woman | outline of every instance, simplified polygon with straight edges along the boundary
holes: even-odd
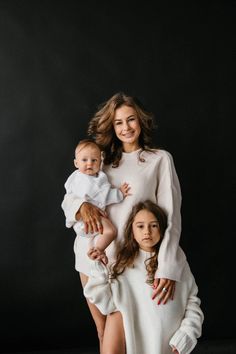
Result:
[[[87,283],[84,288],[84,293],[87,298],[98,307],[101,312],[106,315],[118,311],[122,314],[125,332],[125,346],[119,350],[119,354],[172,354],[188,354],[194,349],[201,334],[204,316],[200,307],[201,302],[198,296],[198,289],[187,262],[184,269],[181,281],[176,284],[176,295],[175,300],[162,307],[156,305],[151,298],[152,286],[158,266],[158,253],[166,228],[166,215],[157,205],[149,201],[139,203],[133,207],[127,222],[124,233],[124,242],[119,251],[116,262],[110,267],[110,271],[99,261],[91,262],[91,274]],[[88,252],[91,259],[96,258],[96,248]]]
[[[123,238],[123,231],[127,216],[134,205],[141,201],[150,200],[158,205],[166,212],[168,221],[164,239],[161,245],[158,258],[158,279],[155,280],[153,298],[158,297],[158,302],[165,304],[168,300],[173,298],[176,280],[180,282],[186,259],[183,252],[179,247],[179,241],[181,230],[181,192],[172,157],[169,153],[163,150],[152,149],[151,138],[154,126],[153,116],[143,108],[141,103],[134,98],[123,93],[117,93],[101,106],[89,123],[88,134],[93,137],[103,152],[103,169],[112,185],[116,187],[125,182],[130,185],[130,196],[118,205],[110,205],[107,210],[109,217],[117,229],[117,239],[107,248],[107,255],[110,262],[116,259],[116,250]],[[71,194],[66,194],[62,203],[62,207],[65,213],[67,226],[73,226],[75,222],[81,218],[84,222],[86,232],[102,232],[101,216],[105,216],[104,212],[98,208],[86,202],[86,199],[79,199]],[[119,313],[114,313],[106,317],[102,315],[98,309],[88,301],[89,307],[97,328],[100,345],[103,341],[110,354],[119,353],[119,345],[124,339],[122,318]],[[90,272],[88,259],[86,255],[88,249],[92,246],[90,241],[86,238],[76,239],[76,248],[80,254],[80,264],[77,269],[80,273],[81,280],[83,287],[87,282]]]

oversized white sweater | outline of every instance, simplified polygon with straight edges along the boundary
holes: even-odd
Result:
[[[111,165],[102,167],[108,178],[109,182],[115,187],[119,188],[122,183],[126,182],[130,184],[130,192],[132,195],[125,198],[121,203],[108,206],[107,211],[111,220],[116,227],[118,232],[117,237],[107,249],[107,254],[110,261],[115,260],[115,252],[118,242],[122,241],[124,226],[133,206],[139,202],[144,201],[148,199],[157,204],[167,213],[168,219],[168,226],[166,230],[164,239],[161,245],[158,259],[159,263],[158,274],[159,278],[166,278],[180,281],[186,258],[183,251],[179,246],[179,240],[181,232],[181,191],[173,160],[171,154],[164,150],[153,150],[153,152],[142,152],[141,157],[146,161],[142,162],[138,159],[139,150],[129,153],[123,152],[119,167],[113,168]],[[77,198],[73,193],[66,193],[62,205],[66,218],[66,223],[68,227],[72,227],[76,223],[75,215],[86,198]],[[79,271],[89,275],[89,268],[86,255],[89,247],[92,246],[91,239],[85,238],[76,238],[75,242],[76,264],[76,269]]]
[[[104,210],[106,206],[114,203],[118,203],[122,201],[124,197],[121,191],[117,188],[112,188],[105,173],[101,171],[95,176],[93,176],[82,173],[77,169],[70,175],[65,183],[66,194],[73,194],[75,197],[83,199],[90,203],[91,203]],[[90,234],[85,234],[82,221],[74,222],[72,224],[66,220],[66,226],[69,227],[72,225],[75,231],[78,236],[93,236]]]
[[[172,353],[172,346],[176,347],[180,354],[187,354],[191,352],[197,343],[197,338],[201,337],[202,323],[204,317],[200,307],[200,299],[197,297],[198,289],[188,264],[186,262],[182,275],[182,281],[176,283],[176,287],[174,301],[170,300],[164,305],[157,305],[157,300],[152,300],[152,287],[146,283],[146,272],[144,261],[150,257],[150,253],[140,250],[139,254],[134,263],[134,267],[128,268],[116,279],[109,280],[108,271],[106,267],[100,262],[96,261],[89,261],[91,264],[91,273],[87,284],[84,289],[84,295],[88,298],[90,302],[94,303],[104,315],[106,315],[116,311],[120,311],[122,315],[125,333],[127,354],[168,354]]]

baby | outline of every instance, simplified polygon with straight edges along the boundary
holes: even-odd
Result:
[[[121,202],[125,197],[129,195],[129,191],[130,187],[127,183],[123,183],[119,188],[112,188],[105,173],[100,170],[101,162],[101,151],[98,145],[92,140],[87,139],[80,141],[75,150],[75,155],[74,164],[77,169],[70,175],[65,184],[66,193],[71,193],[87,202],[91,203],[103,210],[105,210],[107,205]],[[102,217],[103,234],[85,233],[84,228],[84,224],[82,220],[77,221],[73,226],[77,236],[88,237],[96,237],[96,258],[99,257],[107,265],[108,260],[105,254],[105,250],[109,244],[113,241],[116,236],[116,230],[114,226],[108,218]]]

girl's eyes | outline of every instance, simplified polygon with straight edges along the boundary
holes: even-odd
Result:
[[[158,228],[158,224],[153,224],[152,227],[157,228]]]
[[[154,228],[158,228],[158,224],[151,224],[150,227]],[[141,228],[140,229],[144,228],[144,225],[137,225],[137,228]]]

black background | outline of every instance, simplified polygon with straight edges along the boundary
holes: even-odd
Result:
[[[234,313],[235,293],[232,289],[235,282],[235,253],[233,243],[235,234],[232,193],[233,189],[233,145],[235,134],[231,123],[233,119],[233,73],[235,65],[232,54],[235,37],[235,6],[233,1],[145,2],[141,4],[129,1],[8,1],[0,0],[0,138],[1,172],[0,176],[1,200],[0,246],[1,298],[1,350],[36,348],[79,347],[86,345],[86,336],[90,336],[89,344],[97,345],[95,329],[83,298],[78,275],[74,269],[74,256],[73,252],[74,232],[65,228],[64,216],[60,206],[64,193],[64,182],[73,169],[73,155],[75,144],[86,135],[87,124],[98,105],[120,90],[138,97],[155,114],[158,128],[155,134],[155,144],[171,152],[181,184],[183,197],[183,230],[181,241],[198,284],[205,318],[202,340],[235,338]]]

